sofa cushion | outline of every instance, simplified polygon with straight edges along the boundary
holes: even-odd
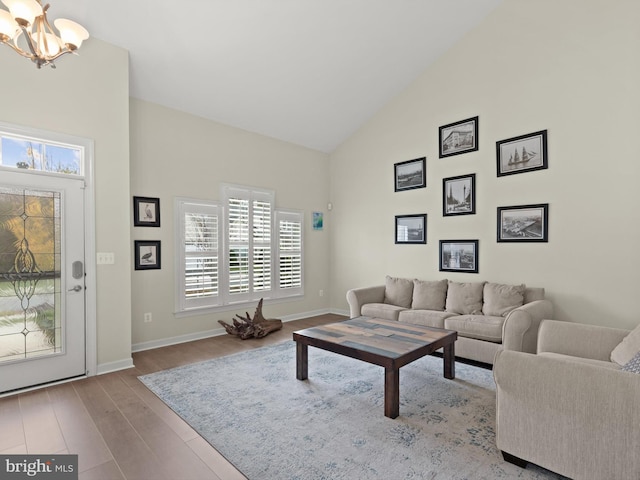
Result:
[[[622,366],[621,370],[633,373],[640,374],[640,350],[632,359],[623,366]]]
[[[483,302],[482,311],[484,315],[497,316],[506,316],[508,313],[524,304],[524,293],[526,288],[524,284],[520,285],[510,285],[493,283],[487,282],[483,288]]]
[[[401,322],[431,327],[444,328],[444,323],[445,319],[455,315],[454,313],[431,310],[405,310],[400,312],[399,311],[398,321]]]
[[[405,309],[401,307],[395,305],[379,303],[371,303],[361,306],[361,314],[364,316],[389,320],[396,321],[398,320],[398,314]]]
[[[592,365],[611,369],[615,370],[619,370],[620,366],[613,362],[602,360],[580,357],[569,355],[552,352],[541,352],[536,355],[562,360]]]
[[[449,281],[445,307],[445,311],[464,315],[465,314],[482,315],[482,303],[484,282],[462,283]]]
[[[446,318],[444,321],[444,328],[457,331],[459,336],[477,339],[497,343],[502,343],[502,331],[505,318],[500,316],[472,315],[462,315]]]
[[[394,305],[405,308],[411,308],[413,292],[413,280],[393,277],[387,275],[385,279],[385,294],[384,303]]]
[[[413,282],[413,295],[411,308],[415,310],[429,310],[444,311],[447,292],[448,282],[446,279],[438,281],[425,281],[414,279]]]
[[[634,329],[611,351],[611,360],[621,366],[629,362],[640,349],[640,324]]]

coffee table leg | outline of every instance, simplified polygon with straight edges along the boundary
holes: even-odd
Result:
[[[443,357],[444,361],[444,377],[448,379],[455,379],[455,342],[453,342],[448,345],[444,347],[444,353]]]
[[[392,419],[398,417],[399,413],[399,369],[397,368],[385,367],[385,390],[384,415]]]
[[[304,380],[308,378],[308,346],[300,342],[296,342],[296,378],[299,380]]]

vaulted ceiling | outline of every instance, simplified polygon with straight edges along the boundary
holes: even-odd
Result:
[[[213,120],[324,152],[330,152],[351,135],[385,104],[405,88],[463,36],[481,22],[502,0],[181,0],[50,0],[49,19],[64,17],[77,21],[87,28],[92,36],[127,49],[130,53],[130,92],[133,97],[163,105]]]

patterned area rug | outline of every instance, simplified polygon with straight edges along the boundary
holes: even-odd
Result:
[[[557,479],[562,477],[531,465],[526,470],[504,462],[495,445],[495,388],[491,371],[457,362],[455,381],[443,378],[442,358],[427,356],[400,369],[400,416],[393,420],[384,416],[384,368],[309,347],[309,379],[301,382],[295,378],[295,343],[288,342],[143,376],[140,380],[251,480],[372,479],[388,480],[403,479]]]

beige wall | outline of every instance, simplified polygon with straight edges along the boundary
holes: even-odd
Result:
[[[129,178],[129,124],[128,55],[126,51],[92,38],[82,48],[78,57],[60,58],[57,69],[44,68],[39,70],[29,61],[20,57],[5,46],[0,46],[0,122],[25,126],[88,138],[95,142],[96,250],[100,252],[115,252],[115,265],[101,265],[97,267],[97,356],[99,369],[117,368],[131,363],[131,309],[129,224],[130,219]],[[86,268],[96,268],[89,260]]]
[[[312,211],[326,211],[329,191],[328,155],[210,121],[151,103],[131,99],[131,194],[138,196],[159,197],[161,206],[161,228],[131,227],[131,240],[162,240],[162,269],[132,272],[132,326],[133,344],[144,348],[157,341],[191,335],[221,328],[217,320],[230,321],[236,313],[253,312],[253,306],[219,313],[178,318],[174,317],[174,197],[188,197],[218,201],[221,183],[231,183],[276,190],[276,208],[290,208],[304,211],[305,233],[305,296],[301,300],[264,305],[264,316],[277,318],[309,312],[326,311],[329,307],[329,225],[322,231],[312,230],[311,217]],[[144,312],[152,313],[153,322],[143,323]],[[320,289],[328,293],[323,298],[318,295]]]
[[[636,252],[640,237],[637,196],[640,161],[636,139],[640,130],[640,28],[640,2],[629,0],[542,0],[508,0],[331,155],[332,249],[332,307],[346,310],[345,293],[349,288],[383,283],[385,274],[426,279],[448,278],[455,281],[492,281],[545,287],[560,319],[627,328],[637,325],[640,318],[636,303],[640,284],[640,256]],[[549,244],[509,244],[496,242],[496,207],[534,203],[550,203]],[[544,129],[548,130],[549,170],[496,178],[495,141]],[[438,158],[438,126],[479,115],[479,151],[443,159]],[[477,215],[442,217],[442,178],[476,172]],[[479,239],[479,274],[438,272],[438,243],[440,239]],[[393,193],[393,163],[427,156],[427,189]],[[394,214],[428,213],[428,245],[394,245]]]

